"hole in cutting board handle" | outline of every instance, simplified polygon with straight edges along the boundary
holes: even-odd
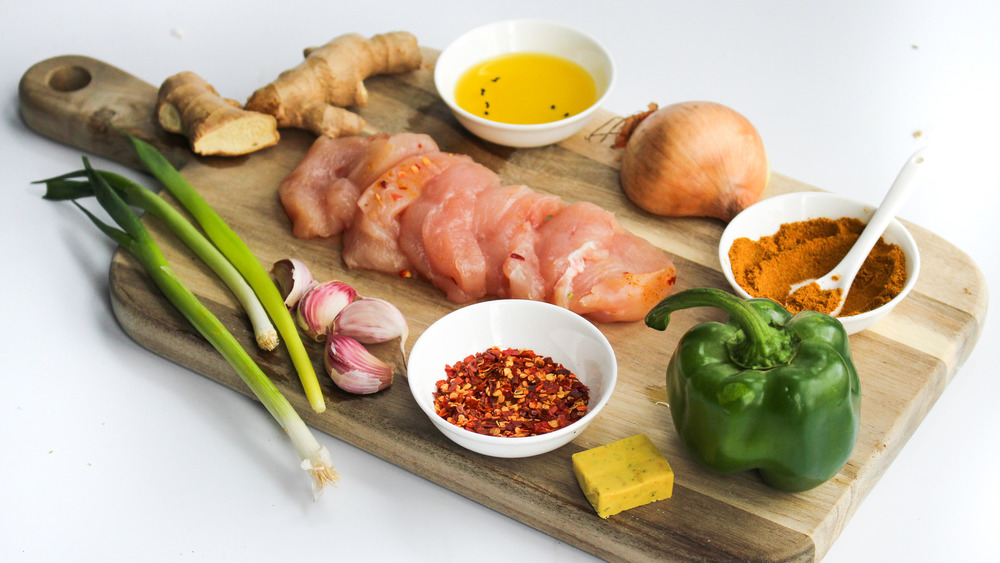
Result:
[[[91,73],[85,68],[78,66],[66,66],[55,69],[50,73],[46,84],[53,89],[60,92],[73,92],[84,88],[91,82],[92,78]]]

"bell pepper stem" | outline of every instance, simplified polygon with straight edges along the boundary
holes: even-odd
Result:
[[[746,300],[725,291],[715,288],[692,288],[667,297],[651,309],[645,319],[647,326],[659,330],[665,330],[669,323],[671,313],[679,310],[698,307],[716,307],[728,313],[731,320],[741,329],[736,338],[728,344],[733,362],[748,368],[763,369],[787,364],[795,354],[791,344],[792,336],[788,331],[771,325],[765,316],[754,309]]]

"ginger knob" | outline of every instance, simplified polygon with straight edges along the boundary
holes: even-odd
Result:
[[[368,102],[368,93],[363,83],[364,79],[372,75],[402,73],[420,68],[422,58],[416,37],[409,33],[401,31],[375,35],[368,40],[358,34],[341,35],[322,46],[303,50],[305,59],[297,66],[281,73],[275,81],[255,91],[245,105],[246,109],[269,114],[277,118],[278,126],[306,129],[317,135],[333,137],[358,134],[366,126],[363,118],[343,108],[365,106]]]
[[[276,120],[273,116],[243,109],[235,100],[222,98],[210,84],[193,72],[185,71],[170,77],[164,81],[159,90],[156,111],[158,121],[165,130],[187,136],[194,152],[203,155],[230,156],[242,155],[276,144],[279,139]]]

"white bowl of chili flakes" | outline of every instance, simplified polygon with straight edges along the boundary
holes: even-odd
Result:
[[[586,429],[609,400],[617,380],[617,364],[614,352],[606,337],[587,319],[562,307],[538,301],[511,299],[501,299],[465,306],[441,318],[426,329],[416,341],[409,355],[407,373],[410,389],[418,405],[441,432],[452,441],[474,452],[495,457],[514,458],[540,455],[565,445]],[[488,382],[491,377],[475,378],[474,371],[484,376],[487,368],[497,364],[500,372],[509,365],[513,367],[512,386]],[[462,385],[448,384],[456,373],[465,378]],[[528,362],[528,351],[541,358]],[[484,415],[493,408],[497,407],[498,415]],[[489,396],[475,391],[490,388]],[[587,395],[580,399],[584,387]]]

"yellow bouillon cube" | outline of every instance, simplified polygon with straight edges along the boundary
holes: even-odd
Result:
[[[640,434],[575,454],[571,458],[580,487],[600,517],[605,518],[623,511],[670,497],[673,489],[674,475],[667,461],[647,436]]]

